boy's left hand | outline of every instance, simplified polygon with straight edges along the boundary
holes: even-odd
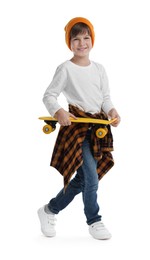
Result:
[[[108,112],[108,116],[112,119],[116,118],[116,119],[111,125],[115,127],[117,127],[119,124],[121,120],[121,119],[118,113],[114,107],[113,109],[112,109]]]

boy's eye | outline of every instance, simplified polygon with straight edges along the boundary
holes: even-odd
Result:
[[[84,39],[91,39],[89,38],[91,37],[88,36],[84,37]],[[74,38],[73,41],[80,40],[78,38]]]

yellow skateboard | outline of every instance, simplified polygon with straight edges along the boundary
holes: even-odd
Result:
[[[110,120],[106,120],[90,118],[83,118],[77,117],[77,119],[74,119],[70,117],[70,121],[74,123],[91,123],[89,124],[93,125],[97,124],[98,126],[96,131],[96,135],[98,138],[102,138],[106,135],[108,131],[107,126],[117,120],[115,119],[117,118]],[[56,127],[57,119],[56,119],[52,117],[39,117],[39,119],[44,121],[47,124],[43,126],[43,131],[45,134],[49,134],[54,131]]]

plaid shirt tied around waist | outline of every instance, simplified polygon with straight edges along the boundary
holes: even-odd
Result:
[[[85,123],[71,123],[71,126],[61,126],[58,134],[52,155],[50,166],[54,167],[64,178],[64,188],[66,188],[72,176],[78,168],[82,165],[83,161],[82,154],[82,145],[85,138],[87,132],[91,124]],[[94,158],[97,160],[97,171],[99,180],[111,169],[114,164],[114,161],[112,156],[111,151],[113,151],[113,138],[110,125],[107,126],[108,130],[107,135],[103,138],[98,138],[95,133],[96,129],[96,125],[93,125],[91,129],[91,147]],[[106,120],[108,119],[107,115],[103,112],[95,114],[86,113],[71,105],[69,105],[69,111],[77,117],[83,117],[87,118],[87,117]]]

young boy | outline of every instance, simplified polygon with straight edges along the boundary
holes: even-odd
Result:
[[[82,193],[86,221],[89,226],[89,233],[96,239],[108,239],[112,236],[102,222],[97,199],[98,182],[109,169],[113,166],[114,162],[111,153],[113,146],[111,131],[109,126],[107,136],[101,139],[96,137],[95,132],[96,126],[87,124],[76,124],[70,122],[70,118],[83,117],[102,118],[100,119],[116,118],[116,120],[112,125],[116,127],[120,123],[120,118],[118,113],[114,107],[110,98],[108,83],[107,77],[103,66],[89,59],[89,54],[93,46],[95,37],[93,26],[90,21],[82,17],[76,17],[69,21],[65,28],[65,34],[66,44],[73,53],[72,59],[65,62],[58,66],[52,81],[44,94],[43,101],[50,114],[56,118],[61,126],[56,142],[51,161],[51,166],[55,167],[64,177],[64,188],[58,193],[56,197],[52,198],[49,203],[38,210],[38,215],[40,220],[42,233],[46,236],[52,237],[56,235],[55,226],[55,215],[65,208],[74,198],[77,194]],[[64,94],[69,105],[69,111],[65,111],[58,103],[57,98],[61,92]],[[75,178],[71,178],[75,172],[76,172]]]

